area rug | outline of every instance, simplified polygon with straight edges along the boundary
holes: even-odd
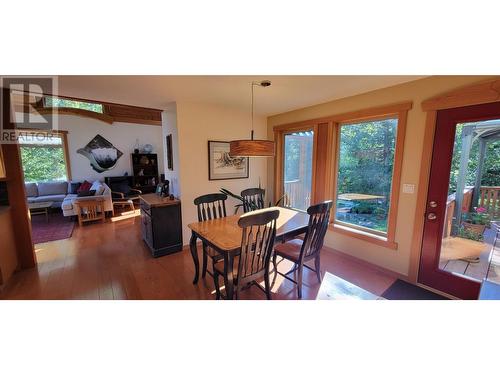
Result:
[[[45,216],[41,215],[32,216],[32,239],[34,244],[70,238],[74,228],[75,222],[71,221],[71,217],[64,217],[60,212],[49,215],[48,223]]]
[[[382,297],[388,300],[447,300],[447,298],[417,286],[398,279],[382,294]]]

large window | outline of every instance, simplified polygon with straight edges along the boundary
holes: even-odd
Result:
[[[339,128],[339,144],[335,218],[337,222],[349,225],[382,236],[387,236],[389,211],[391,203],[392,178],[393,172],[398,118],[390,118],[383,120],[341,124]]]
[[[289,206],[305,211],[309,206],[330,199],[334,201],[329,230],[396,250],[397,244],[395,239],[407,113],[412,107],[412,102],[403,102],[381,107],[371,108],[288,124],[281,124],[274,127],[277,148],[275,196],[279,199],[284,193],[289,199]],[[409,185],[409,189],[415,186]]]
[[[25,136],[19,137],[22,163],[25,178],[25,182],[58,181],[62,181],[70,179],[69,167],[66,152],[66,134],[62,133],[41,133],[37,132]]]
[[[284,156],[283,171],[284,179],[283,192],[285,197],[285,201],[287,206],[301,210],[306,210],[311,203],[312,183],[312,174],[313,144],[314,134],[312,130],[310,131],[305,131],[290,133],[284,135]]]

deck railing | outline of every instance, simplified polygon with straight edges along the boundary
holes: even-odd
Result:
[[[304,181],[297,179],[297,180],[284,181],[284,196],[285,194],[284,205],[287,207],[301,208],[305,208],[309,207],[311,201],[311,197],[310,186]]]
[[[480,207],[484,207],[493,219],[500,218],[500,186],[491,187],[485,186],[480,187],[479,201],[478,206]]]

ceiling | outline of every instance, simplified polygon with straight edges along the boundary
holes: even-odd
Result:
[[[268,116],[374,90],[424,78],[426,76],[59,76],[59,95],[162,109],[166,108],[169,103],[185,101],[227,106],[246,110],[250,110],[250,82],[267,79],[272,81],[272,86],[265,88],[255,87],[255,114]]]

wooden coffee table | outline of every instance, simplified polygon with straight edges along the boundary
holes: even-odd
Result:
[[[46,202],[39,202],[29,203],[28,206],[30,213],[31,216],[38,215],[44,215],[46,216],[46,220],[48,223],[49,217],[49,210],[53,203],[54,202],[48,201]]]

